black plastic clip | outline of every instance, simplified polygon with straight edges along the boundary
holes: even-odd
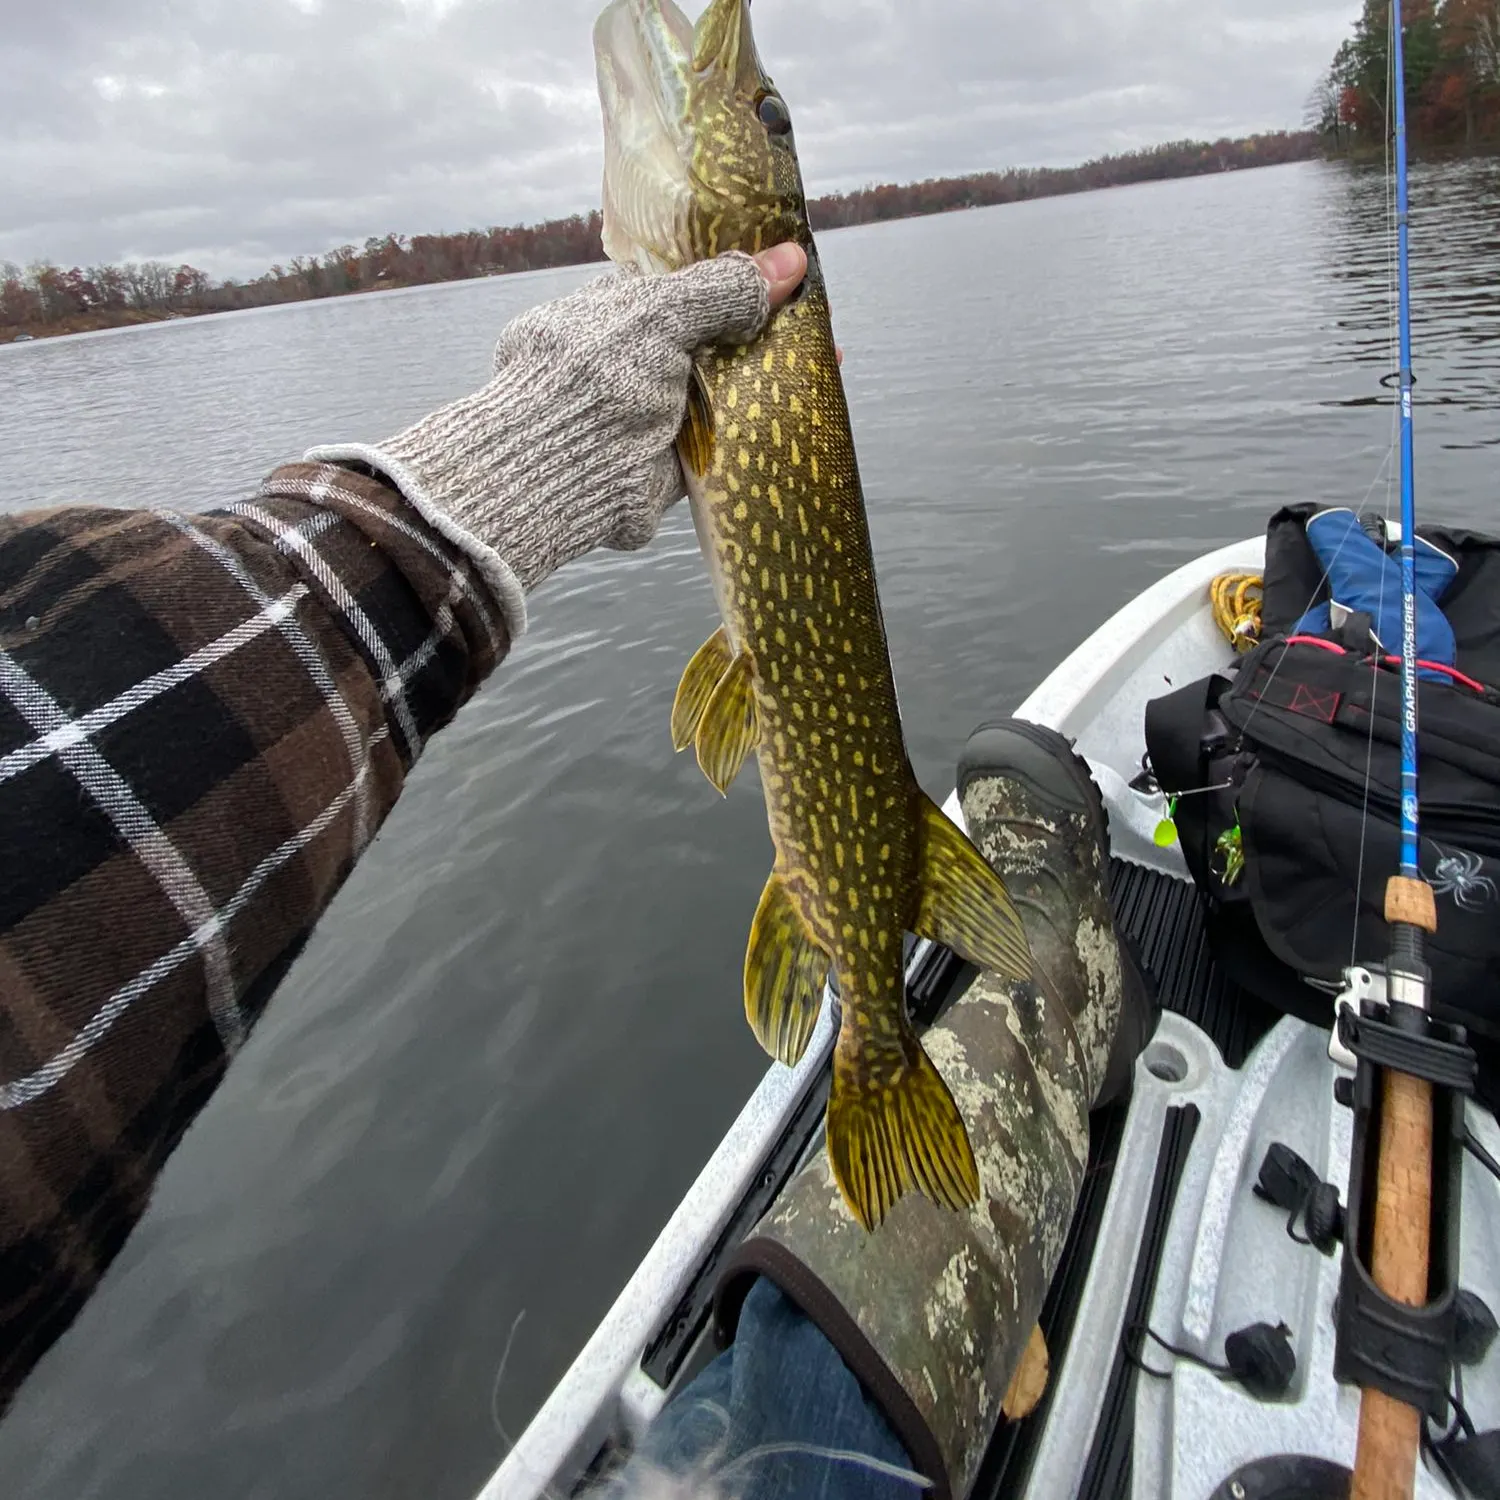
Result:
[[[1413,1036],[1390,1025],[1385,1007],[1366,999],[1357,1018],[1349,1007],[1340,1007],[1340,1036],[1358,1061],[1351,1094],[1354,1116],[1342,1270],[1336,1318],[1334,1376],[1342,1382],[1379,1390],[1442,1421],[1446,1418],[1455,1351],[1465,1095],[1473,1089],[1475,1062],[1463,1028],[1428,1021],[1428,1036]],[[1378,1288],[1370,1271],[1383,1094],[1382,1073],[1388,1067],[1433,1082],[1432,1184],[1427,1304],[1415,1308],[1395,1301]]]

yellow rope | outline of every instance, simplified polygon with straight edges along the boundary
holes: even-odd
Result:
[[[1213,617],[1216,624],[1238,652],[1246,652],[1256,645],[1260,639],[1263,580],[1260,575],[1244,573],[1227,573],[1216,576],[1210,586]]]

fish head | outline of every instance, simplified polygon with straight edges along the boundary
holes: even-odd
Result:
[[[747,0],[712,0],[694,26],[671,0],[611,0],[594,25],[595,57],[605,136],[603,240],[609,259],[648,271],[672,270],[732,249],[752,254],[787,239],[809,245],[805,199],[787,106],[758,59]]]

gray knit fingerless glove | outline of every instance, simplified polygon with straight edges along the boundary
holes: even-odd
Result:
[[[654,536],[664,511],[685,492],[674,443],[684,416],[692,352],[706,345],[753,339],[768,318],[768,286],[752,259],[736,251],[668,275],[610,274],[567,297],[529,310],[507,326],[495,347],[495,377],[477,392],[440,409],[395,436],[378,443],[319,446],[306,454],[307,461],[363,463],[385,475],[437,530],[475,559],[505,611],[513,640],[526,629],[525,595],[563,563],[601,545],[620,550],[640,548]]]

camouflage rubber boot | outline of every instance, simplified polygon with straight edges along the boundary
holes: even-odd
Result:
[[[1022,917],[1041,989],[1056,996],[1072,1015],[1090,1068],[1092,1108],[1128,1093],[1135,1061],[1155,1029],[1160,1010],[1132,955],[1117,933],[1108,894],[1108,827],[1102,798],[1086,764],[1058,731],[1015,718],[981,726],[970,737],[959,760],[957,785],[968,835],[1002,877]]]
[[[1107,846],[1103,807],[1086,769],[1059,735],[1014,721],[975,732],[960,764],[961,797],[972,838],[1009,885],[1035,951],[1037,982],[1010,983],[982,974],[923,1037],[923,1045],[948,1083],[967,1124],[982,1187],[978,1206],[958,1214],[911,1192],[900,1199],[875,1233],[867,1233],[846,1207],[822,1147],[794,1177],[769,1213],[729,1259],[716,1292],[716,1328],[727,1343],[756,1276],[767,1275],[820,1328],[879,1405],[915,1464],[942,1497],[967,1495],[1000,1415],[1002,1400],[1026,1348],[1069,1229],[1087,1161],[1090,1105],[1111,1087],[1111,1061],[1130,1049],[1115,1046],[1122,1011],[1144,1009],[1139,979],[1115,942],[1107,894]]]

